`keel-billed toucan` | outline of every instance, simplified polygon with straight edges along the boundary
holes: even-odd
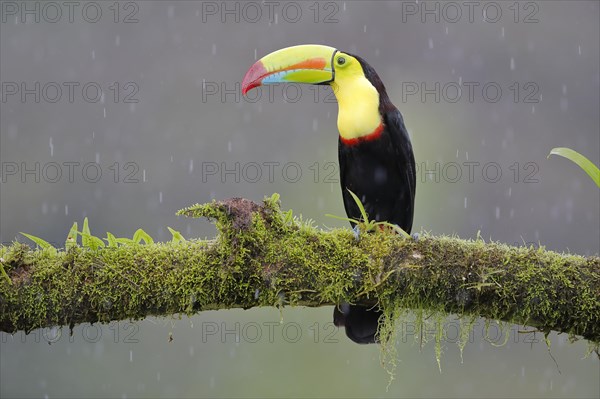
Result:
[[[254,87],[266,84],[291,82],[315,84],[329,84],[332,88],[339,105],[337,124],[339,133],[339,161],[341,186],[345,209],[349,218],[357,220],[361,218],[360,210],[348,190],[356,194],[363,204],[370,219],[395,224],[408,233],[412,229],[415,189],[415,163],[411,143],[400,112],[391,102],[379,77],[371,66],[361,58],[325,45],[300,45],[282,49],[269,54],[256,62],[245,75],[242,84],[243,95]],[[372,343],[378,340],[376,336],[381,311],[362,306],[344,304],[334,309],[334,321],[337,326],[344,325],[349,338],[358,343]]]

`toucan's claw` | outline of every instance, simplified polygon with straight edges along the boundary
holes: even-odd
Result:
[[[414,241],[417,242],[419,241],[420,237],[419,233],[413,233],[412,236],[411,236]]]
[[[360,240],[360,229],[358,224],[356,225],[355,225],[353,229],[353,234],[356,242]]]

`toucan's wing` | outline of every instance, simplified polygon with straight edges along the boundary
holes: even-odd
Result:
[[[411,231],[413,222],[414,202],[416,190],[416,183],[415,160],[409,135],[404,123],[403,118],[399,110],[395,108],[384,114],[384,121],[393,148],[395,163],[399,174],[402,178],[403,187],[399,187],[398,194],[397,205],[394,210],[395,218],[400,227],[408,233]]]

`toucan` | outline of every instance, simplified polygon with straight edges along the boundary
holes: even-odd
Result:
[[[328,46],[311,44],[288,47],[271,53],[255,62],[244,76],[241,86],[243,95],[253,88],[263,85],[289,82],[331,86],[339,106],[337,125],[339,135],[338,152],[341,188],[345,210],[350,219],[361,220],[361,212],[350,191],[361,200],[370,220],[389,222],[398,226],[409,234],[412,227],[416,184],[414,156],[410,139],[401,114],[389,99],[384,86],[374,69],[361,57]],[[378,326],[382,311],[368,307],[344,303],[334,308],[334,324],[339,327],[344,326],[347,336],[353,341],[359,343],[379,343]]]

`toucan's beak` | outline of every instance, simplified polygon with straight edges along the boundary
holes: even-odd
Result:
[[[278,50],[267,55],[256,62],[247,72],[242,82],[242,94],[246,94],[251,89],[265,84],[282,83],[297,83],[320,84],[333,81],[334,73],[332,62],[336,49],[332,47],[321,45],[299,45]]]

